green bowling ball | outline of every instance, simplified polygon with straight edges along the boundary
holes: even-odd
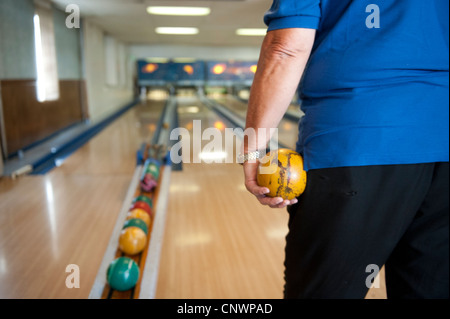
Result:
[[[148,173],[152,175],[156,180],[159,176],[160,170],[158,166],[154,164],[149,164],[146,169],[146,173]]]
[[[108,268],[107,273],[107,280],[110,286],[114,289],[120,291],[127,291],[135,286],[139,278],[139,268],[136,262],[130,258],[126,257],[120,257],[112,261]]]
[[[141,229],[145,232],[146,236],[148,233],[148,228],[145,222],[141,219],[137,218],[133,218],[126,221],[123,227],[123,229],[130,227],[137,227]]]

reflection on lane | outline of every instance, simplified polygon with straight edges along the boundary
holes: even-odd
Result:
[[[149,142],[153,136],[157,128],[157,125],[166,104],[167,96],[164,96],[159,98],[155,98],[154,94],[150,94],[147,100],[142,102],[134,108],[135,125],[139,128],[139,134],[141,137],[142,141]]]
[[[225,129],[232,127],[213,111],[201,103],[201,102],[196,96],[180,95],[177,96],[179,119],[179,131],[175,133],[181,137],[181,141],[182,157],[183,163],[209,163],[213,162],[226,163],[233,163],[236,155],[236,148],[240,146],[240,141],[233,137],[231,131]]]
[[[111,174],[128,174],[133,171],[136,160],[136,150],[140,149],[143,143],[149,143],[156,130],[158,122],[165,105],[165,99],[147,99],[139,103],[117,119],[98,134],[93,137],[85,144],[64,160],[59,167],[51,172],[55,174],[63,173],[66,174],[90,174],[94,175]]]
[[[298,124],[292,120],[284,118],[281,121],[278,127],[278,136],[279,142],[289,148],[294,149],[298,138]],[[216,96],[211,96],[208,98],[214,99],[218,103],[222,105],[230,110],[242,118],[245,119],[247,112],[247,104],[239,100],[234,97],[227,95]],[[291,104],[289,108],[291,110],[298,110],[294,112],[300,112],[298,105]]]
[[[282,284],[284,235],[287,231],[287,214],[275,213],[267,207],[259,205],[253,196],[245,188],[242,166],[234,164],[205,164],[205,157],[226,152],[229,158],[234,144],[240,144],[239,140],[229,146],[206,150],[213,137],[207,135],[209,130],[221,133],[232,125],[219,118],[216,112],[201,103],[197,97],[178,95],[179,127],[184,133],[183,138],[191,145],[198,136],[204,137],[200,144],[202,149],[193,152],[197,159],[203,154],[202,164],[183,164],[183,170],[171,173],[170,198],[158,276],[158,286],[155,299],[180,298],[227,298],[231,297],[243,299],[260,298],[280,298],[280,288]],[[254,265],[260,265],[256,272]],[[183,155],[187,149],[182,148]]]

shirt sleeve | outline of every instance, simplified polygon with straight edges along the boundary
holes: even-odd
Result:
[[[274,0],[271,7],[264,16],[264,22],[268,27],[268,31],[279,29],[292,28],[299,28],[318,29],[321,16],[321,0]]]

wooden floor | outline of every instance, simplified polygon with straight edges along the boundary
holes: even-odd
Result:
[[[283,211],[275,211],[259,206],[256,200],[244,189],[242,168],[237,164],[183,164],[183,172],[173,172],[171,180],[170,202],[168,207],[167,224],[162,252],[157,294],[158,298],[282,298],[284,239],[287,229],[287,214]],[[212,125],[221,120],[212,112],[198,104],[196,100],[187,100],[179,106],[197,104],[201,111],[194,117]],[[182,117],[179,122],[181,127],[190,127],[192,118]],[[229,156],[234,156],[235,144],[222,150]]]
[[[257,202],[242,186],[242,170],[231,164],[211,164],[205,165],[191,164],[185,166],[183,173],[172,173],[171,199],[168,209],[168,219],[161,259],[157,298],[282,298],[283,276],[284,238],[287,231],[287,214],[283,211],[274,211],[260,206]],[[222,191],[205,191],[218,188]]]
[[[278,137],[279,143],[289,148],[294,149],[296,148],[297,137],[298,127],[298,122],[295,122],[292,120],[284,118],[280,122],[278,129]],[[247,104],[243,102],[238,100],[234,97],[228,96],[223,96],[216,99],[217,101],[244,119],[246,118],[247,108]],[[299,116],[302,114],[297,104],[291,104],[289,107],[290,111],[291,111]]]
[[[147,142],[152,135],[164,104],[156,100],[133,108],[68,158],[62,165],[44,176],[25,176],[15,180],[4,178],[0,179],[0,298],[87,298],[90,291],[119,212],[125,198],[136,164],[136,152],[143,142]],[[65,271],[68,264],[75,264],[80,267],[80,289],[68,289],[64,283],[68,275]]]
[[[151,100],[132,109],[71,156],[60,166],[44,176],[27,176],[14,180],[0,178],[0,298],[87,298],[90,291],[135,169],[135,155],[142,142],[148,142],[154,130],[164,102]],[[273,210],[262,206],[244,189],[242,168],[234,164],[183,164],[183,171],[172,173],[166,224],[156,296],[162,298],[281,298],[283,287],[284,240],[287,230],[287,213],[283,210]],[[180,125],[191,130],[193,119],[202,119],[203,128],[215,126],[221,119],[197,103],[195,98],[186,98],[180,105],[182,111],[197,106],[199,113],[180,112]],[[79,265],[81,280],[79,289],[70,289],[65,286],[66,268],[70,264]],[[381,288],[369,291],[368,298],[385,298],[384,283]],[[227,150],[228,156],[232,156],[233,150]]]
[[[254,197],[247,192],[243,184],[243,169],[237,164],[184,164],[182,172],[172,173],[170,196],[165,234],[163,245],[156,298],[216,298],[273,299],[282,298],[283,294],[284,248],[288,217],[286,210],[274,210],[260,205]],[[180,126],[190,129],[192,139],[192,119],[200,119],[210,127],[220,120],[214,113],[203,107],[194,99],[185,99],[180,108],[198,104],[200,112],[194,116],[181,116]],[[384,285],[378,289],[371,289],[367,298],[384,298]],[[236,100],[231,104],[221,101],[231,109],[241,107]],[[228,155],[232,156],[235,145],[223,149]],[[296,144],[292,140],[282,141],[292,147]],[[296,134],[296,126],[292,125],[291,134]]]

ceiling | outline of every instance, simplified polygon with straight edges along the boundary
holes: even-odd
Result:
[[[114,36],[118,39],[129,44],[164,44],[187,45],[216,46],[260,46],[262,42],[262,36],[239,36],[235,34],[236,28],[265,28],[263,21],[263,15],[271,6],[273,0],[199,0],[195,1],[185,0],[166,0],[162,1],[142,0],[51,0],[55,5],[64,10],[69,3],[79,5],[81,16],[88,19],[100,27],[106,32]],[[145,11],[149,5],[164,6],[199,6],[211,8],[211,15],[200,17],[152,16]],[[160,26],[167,27],[199,27],[199,35],[160,35],[155,33],[155,28]]]

